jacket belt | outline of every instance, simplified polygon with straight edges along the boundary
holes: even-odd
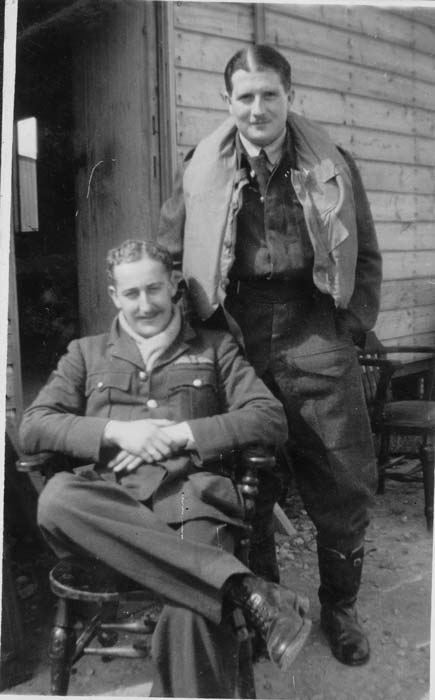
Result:
[[[228,297],[239,295],[268,303],[276,302],[281,303],[300,298],[305,299],[315,293],[315,288],[312,281],[280,280],[264,278],[256,278],[258,279],[238,280],[231,280],[226,290]]]

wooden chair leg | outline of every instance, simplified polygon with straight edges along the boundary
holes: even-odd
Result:
[[[243,700],[247,700],[251,699],[255,700],[256,696],[255,681],[253,663],[253,656],[252,643],[250,637],[241,643],[239,649],[239,661],[238,684],[239,697]]]
[[[385,493],[385,475],[384,471],[388,458],[390,443],[390,437],[388,433],[381,433],[380,444],[377,463],[378,471],[378,477],[377,494],[381,495]]]
[[[62,696],[67,695],[70,677],[72,661],[74,654],[76,637],[74,629],[72,625],[71,616],[67,599],[59,598],[57,610],[55,619],[51,634],[49,656],[51,663],[51,694]]]
[[[435,435],[430,433],[425,443],[420,450],[420,455],[423,471],[423,476],[425,503],[425,513],[428,531],[433,531],[434,501],[434,479],[435,457]]]
[[[240,608],[236,608],[233,612],[232,617],[234,631],[239,641],[238,666],[237,687],[238,693],[238,697],[244,700],[252,699],[255,700],[256,696],[254,672],[253,669],[253,652],[251,638],[247,627],[245,618]]]

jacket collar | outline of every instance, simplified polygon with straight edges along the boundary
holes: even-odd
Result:
[[[137,345],[134,341],[120,326],[117,316],[113,321],[110,329],[108,338],[107,345],[110,350],[112,357],[123,360],[138,367],[143,370],[144,364]],[[178,356],[184,353],[190,346],[197,337],[197,334],[187,321],[183,318],[181,329],[179,334],[174,342],[157,360],[154,369],[162,365],[169,363]]]

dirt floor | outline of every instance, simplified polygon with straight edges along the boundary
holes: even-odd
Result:
[[[342,665],[331,656],[319,628],[318,579],[314,531],[296,495],[289,496],[285,509],[298,533],[290,539],[282,534],[277,534],[277,545],[283,583],[307,593],[310,597],[313,629],[310,639],[289,673],[283,675],[264,659],[256,664],[257,694],[259,698],[298,700],[429,700],[430,611],[432,556],[432,538],[426,531],[423,509],[422,484],[387,481],[387,493],[376,498],[372,521],[366,537],[366,560],[359,604],[360,618],[370,635],[372,651],[371,660],[365,667],[351,668]],[[19,592],[25,630],[25,649],[14,684],[2,691],[1,695],[45,695],[49,693],[49,673],[46,649],[53,602],[47,583],[47,572],[52,562],[51,556],[43,549],[36,548],[33,542],[27,548],[21,545],[12,562]],[[152,667],[150,660],[116,660],[106,663],[95,657],[86,657],[79,661],[72,675],[69,695],[148,696],[151,685]]]

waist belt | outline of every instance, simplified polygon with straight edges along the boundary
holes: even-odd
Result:
[[[315,288],[312,281],[302,280],[278,280],[263,278],[258,279],[246,280],[232,280],[228,286],[226,291],[228,296],[239,296],[248,297],[266,303],[270,303],[274,302],[281,303],[300,298],[306,298],[312,296],[315,292]]]

